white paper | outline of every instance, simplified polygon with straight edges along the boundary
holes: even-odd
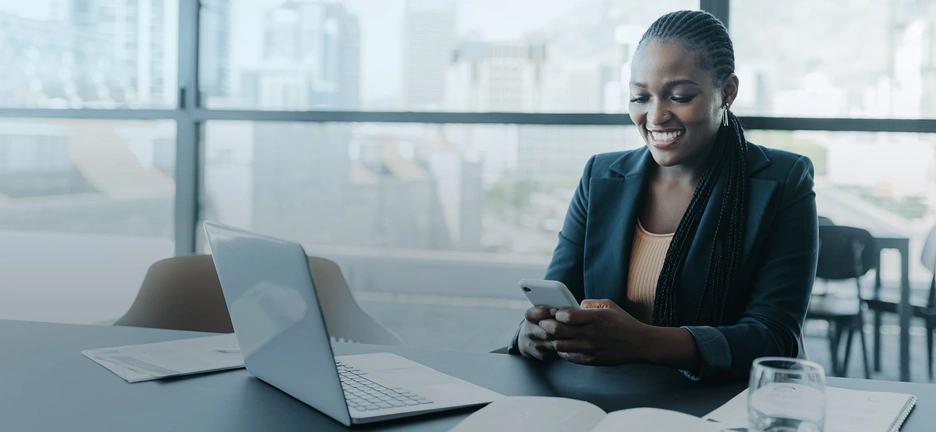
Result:
[[[130,383],[152,380],[168,377],[239,368],[244,367],[243,359],[236,338],[234,334],[225,334],[156,343],[84,350],[82,354],[106,368]]]
[[[826,411],[825,432],[887,432],[891,430],[891,425],[903,411],[911,396],[906,394],[882,392],[872,392],[832,387],[826,387]],[[744,390],[728,402],[702,418],[719,422],[723,428],[736,428],[744,430],[748,424],[747,407],[748,403],[748,390]]]
[[[719,432],[721,426],[716,423],[709,423],[697,417],[674,411],[652,408],[631,408],[610,413],[590,432],[615,432],[624,431],[659,432],[687,431],[700,432]]]
[[[488,432],[505,430],[549,432],[553,431],[574,432],[588,432],[605,416],[604,411],[592,404],[578,400],[552,397],[517,396],[497,400],[469,416],[449,431],[452,432]]]

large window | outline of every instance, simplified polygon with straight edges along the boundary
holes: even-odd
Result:
[[[736,51],[738,74],[742,81],[741,92],[734,108],[742,115],[818,117],[931,118],[936,115],[936,102],[928,96],[936,90],[936,50],[932,47],[936,39],[936,6],[933,2],[905,0],[884,1],[864,0],[792,0],[779,2],[731,1],[730,28]]]
[[[0,107],[75,109],[144,108],[169,108],[175,105],[178,91],[177,77],[178,41],[178,0],[124,0],[22,1],[0,0],[0,58],[5,59],[0,66]]]
[[[582,0],[552,1],[526,0],[349,0],[334,2],[286,2],[279,0],[215,0],[202,2],[201,94],[208,107],[289,110],[525,111],[537,112],[620,112],[626,109],[628,61],[643,31],[656,17],[673,10],[699,8],[696,0],[671,0],[648,2],[633,0],[604,1]]]
[[[548,258],[556,244],[556,235],[587,159],[596,153],[640,147],[643,143],[633,127],[429,124],[226,122],[208,122],[206,132],[203,216],[252,227],[276,235],[287,236],[315,246],[381,251],[394,255],[400,250],[527,256]]]
[[[173,217],[175,150],[175,128],[173,122],[117,121],[0,119],[0,245],[0,318],[77,322],[96,322],[119,317],[130,304],[148,266],[154,261],[173,255]]]

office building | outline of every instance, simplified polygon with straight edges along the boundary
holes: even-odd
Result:
[[[254,106],[269,109],[353,109],[359,104],[360,68],[360,30],[355,17],[347,12],[341,4],[329,1],[306,0],[275,3],[235,3],[235,14],[257,14],[263,18],[251,28],[252,32],[240,35],[232,40],[232,46],[243,47],[232,60],[232,67],[237,75],[236,92],[232,101],[218,103],[242,106]]]
[[[413,110],[439,109],[444,104],[446,75],[456,43],[456,3],[452,0],[406,0],[403,27],[403,71],[402,100],[404,109]]]
[[[447,71],[446,107],[452,110],[463,111],[499,111],[516,112],[541,110],[544,87],[544,73],[547,50],[545,44],[522,41],[498,42],[468,41],[461,43],[453,53],[451,63]]]
[[[199,79],[201,98],[202,102],[223,97],[229,97],[232,91],[231,84],[231,54],[232,0],[203,0],[201,4],[200,18],[201,22],[199,44],[201,63],[199,67]]]

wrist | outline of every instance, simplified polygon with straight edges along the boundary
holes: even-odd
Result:
[[[701,357],[695,339],[687,329],[676,327],[667,327],[647,326],[650,328],[645,333],[647,337],[641,360],[646,363],[693,371],[697,370],[701,364]]]
[[[661,327],[650,325],[645,325],[644,338],[642,345],[645,348],[640,351],[639,360],[641,363],[658,364],[664,356],[662,353],[662,347],[665,347],[667,336],[666,327]]]

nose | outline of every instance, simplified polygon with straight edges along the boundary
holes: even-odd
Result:
[[[666,107],[659,103],[654,102],[649,105],[647,115],[647,120],[648,124],[656,126],[662,125],[668,121],[670,117],[670,114]]]

